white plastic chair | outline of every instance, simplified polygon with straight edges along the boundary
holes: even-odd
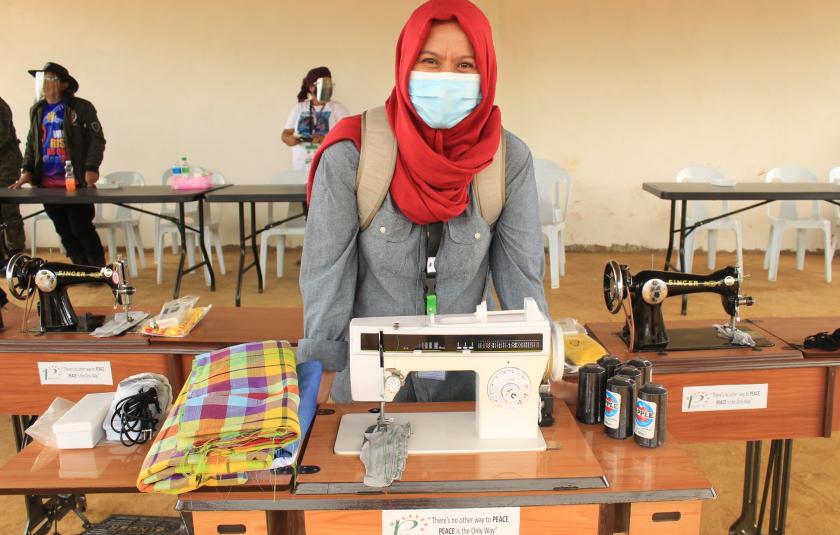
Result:
[[[267,254],[269,241],[272,237],[277,237],[276,252],[276,277],[284,277],[285,237],[291,235],[303,236],[305,232],[305,217],[299,217],[288,222],[270,229],[260,234],[260,264],[263,280],[263,287],[266,287],[267,271]],[[270,183],[276,185],[303,184],[307,182],[307,171],[284,171],[272,177]],[[291,203],[281,203],[280,209],[275,215],[273,202],[268,207],[268,221],[270,223],[303,212],[290,206]]]
[[[695,248],[695,239],[699,231],[706,231],[708,239],[708,249],[707,266],[709,270],[714,270],[716,263],[717,241],[717,232],[723,230],[730,230],[734,232],[737,263],[738,267],[743,267],[742,246],[742,229],[740,221],[728,216],[698,227],[686,237],[684,242],[685,260],[684,272],[691,273]],[[703,183],[708,183],[714,180],[725,181],[724,175],[716,169],[708,166],[690,166],[679,171],[676,178],[676,182]],[[713,217],[707,201],[691,201],[686,203],[686,225],[690,226],[699,221]],[[720,215],[730,211],[728,201],[723,200],[720,206]]]
[[[832,259],[836,253],[838,242],[840,239],[840,206],[835,206],[835,226],[832,241]],[[840,167],[833,167],[829,173],[829,182],[835,184],[840,185]]]
[[[218,259],[218,263],[221,274],[226,273],[219,228],[221,220],[221,204],[212,212],[210,203],[204,203],[205,244],[208,254],[208,261],[212,263],[213,259],[213,246],[215,246]],[[161,285],[163,278],[163,256],[166,236],[170,236],[173,253],[177,253],[177,248],[180,243],[180,234],[177,225],[167,220],[156,218],[155,225],[155,240],[154,255],[157,266],[156,275],[156,283]],[[185,235],[186,239],[187,263],[190,268],[196,264],[195,254],[197,249],[200,256],[200,245],[195,238],[197,233],[187,228]],[[198,227],[198,208],[197,203],[186,203],[185,208],[185,218],[188,226]],[[178,218],[177,209],[171,205],[161,204],[159,213]],[[215,185],[221,185],[226,183],[224,176],[216,172],[212,172],[211,182]],[[162,185],[168,185],[172,175],[171,170],[167,169],[162,176]],[[204,269],[206,283],[210,285],[209,270]]]
[[[820,217],[819,208],[819,201],[810,201],[811,208],[809,216],[801,217],[797,210],[797,201],[778,201],[778,210],[774,210],[773,204],[768,205],[768,218],[770,225],[767,248],[764,259],[764,269],[768,269],[768,280],[775,281],[777,276],[782,236],[785,229],[793,228],[797,230],[796,266],[797,270],[804,270],[805,240],[807,230],[820,230],[824,233],[825,274],[826,282],[832,282],[832,271],[831,224],[829,220]],[[765,182],[800,183],[817,183],[817,176],[805,169],[794,166],[775,167],[766,173]]]
[[[37,242],[37,223],[43,221],[51,222],[51,220],[46,213],[41,213],[28,219],[29,223],[29,230],[28,234],[30,242],[30,256],[34,258],[38,256],[36,254]],[[65,254],[63,246],[60,243],[59,247],[63,254]]]
[[[106,237],[110,260],[115,261],[117,256],[116,237],[117,230],[122,230],[125,239],[129,270],[132,276],[137,277],[137,263],[135,253],[140,256],[140,262],[142,267],[146,266],[145,256],[139,228],[140,218],[137,213],[128,208],[118,205],[112,218],[107,215],[109,205],[96,204],[96,215],[93,221],[94,225],[97,229],[106,229]],[[111,172],[104,176],[102,180],[122,186],[141,186],[145,184],[144,177],[139,173],[131,171]]]
[[[565,222],[571,197],[571,177],[563,170],[558,167],[553,161],[537,159],[533,161],[538,190],[540,222],[542,227],[542,231],[548,241],[551,285],[551,289],[559,288],[559,277],[565,274]]]

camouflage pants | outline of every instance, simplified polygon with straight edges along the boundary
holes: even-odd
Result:
[[[6,224],[5,233],[5,240],[0,240],[0,257],[23,251],[25,247],[25,239],[24,226],[21,217],[19,205],[3,203],[0,206],[0,223]],[[0,176],[0,187],[7,187],[17,180],[18,176],[4,174]]]

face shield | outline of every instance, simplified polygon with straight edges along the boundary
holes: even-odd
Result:
[[[44,98],[44,94],[45,72],[36,72],[34,78],[34,84],[35,98],[36,102],[41,100]]]
[[[334,85],[331,78],[327,77],[317,78],[314,84],[315,89],[314,94],[316,100],[324,103],[329,102],[332,96]]]

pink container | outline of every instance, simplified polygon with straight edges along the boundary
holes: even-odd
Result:
[[[212,186],[212,175],[198,175],[200,176],[173,177],[170,183],[173,190],[207,189]]]

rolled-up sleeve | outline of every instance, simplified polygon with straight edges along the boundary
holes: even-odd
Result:
[[[348,355],[348,326],[353,314],[358,268],[357,236],[359,231],[355,183],[359,154],[352,142],[340,142],[324,150],[315,174],[306,226],[301,266],[300,285],[304,307],[304,338],[299,341],[297,356],[299,361],[320,360],[327,371],[341,371],[346,367]]]
[[[530,149],[519,139],[508,132],[506,158],[506,196],[503,209],[496,223],[491,251],[490,264],[494,286],[503,309],[522,309],[524,297],[533,297],[542,311],[548,314],[543,283],[545,262],[536,183]]]

